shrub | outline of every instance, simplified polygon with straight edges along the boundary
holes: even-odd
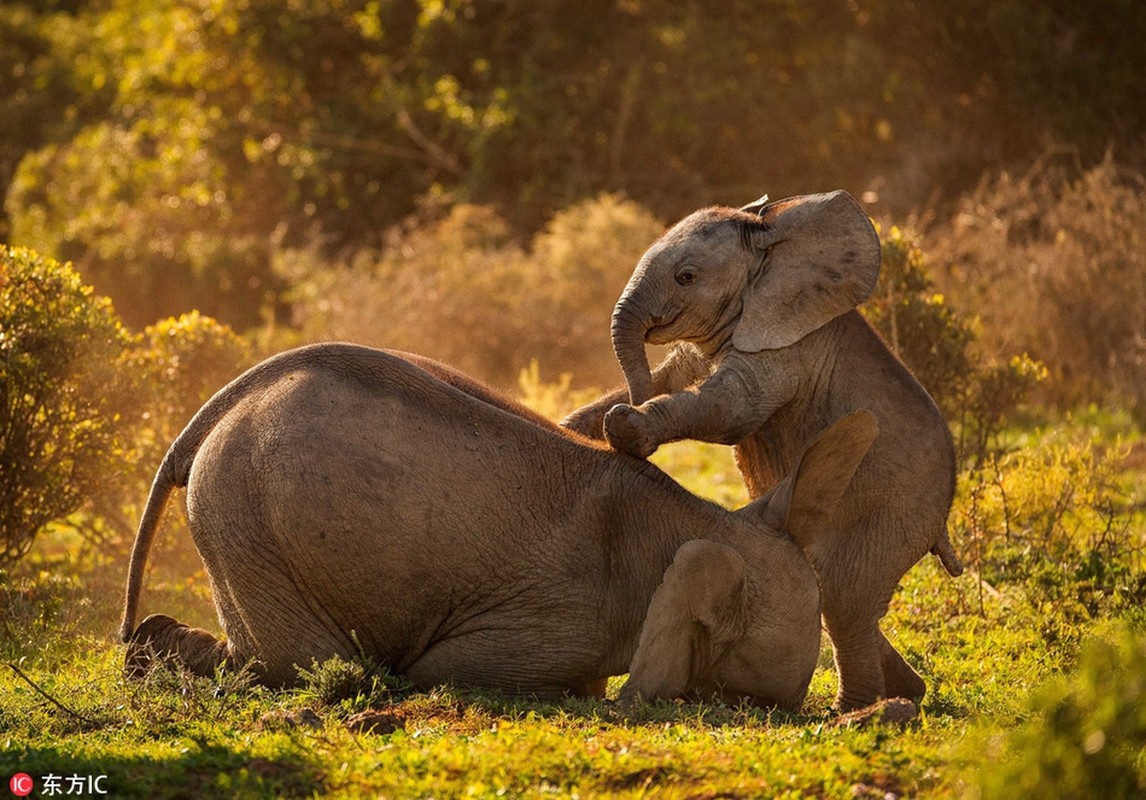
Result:
[[[1050,619],[1048,635],[1106,613],[1125,611],[1146,604],[1146,576],[1139,553],[1143,543],[1133,534],[1132,502],[1122,493],[1118,480],[1123,454],[1116,449],[1101,451],[1086,443],[1059,441],[1052,437],[1019,450],[989,457],[979,467],[963,472],[951,517],[964,558],[987,586],[1016,586]]]
[[[341,704],[352,710],[358,710],[383,704],[394,693],[408,690],[411,684],[403,678],[392,676],[387,669],[362,656],[348,661],[336,655],[320,663],[313,658],[309,669],[296,665],[297,673],[302,683],[299,693],[304,697],[311,698],[325,706],[335,706]]]
[[[959,448],[962,453],[974,455],[974,466],[981,466],[993,442],[1003,430],[1011,414],[1024,403],[1032,392],[1046,377],[1047,371],[1044,365],[1025,353],[1000,363],[993,360],[976,371],[964,395],[959,417]]]
[[[1139,797],[1146,793],[1146,643],[1146,637],[1141,630],[1123,629],[1108,639],[1095,640],[1083,649],[1076,673],[1050,681],[1034,694],[1030,706],[1034,718],[988,746],[988,754],[978,780],[980,797]],[[978,763],[983,763],[981,748],[976,747],[971,756]]]
[[[86,540],[102,542],[129,534],[162,453],[200,405],[251,361],[251,348],[227,327],[196,312],[160,322],[134,337],[123,328],[108,299],[96,295],[71,268],[26,249],[0,247],[0,379],[5,401],[0,409],[0,524],[4,537],[0,564],[17,560],[30,548],[37,532],[47,523],[65,520]]]
[[[638,204],[615,195],[604,194],[559,211],[533,239],[529,253],[532,292],[541,302],[530,322],[537,330],[534,354],[559,373],[570,372],[579,386],[609,386],[621,383],[622,375],[613,354],[609,332],[612,310],[641,255],[664,231],[664,225]]]
[[[617,383],[620,378],[609,340],[609,318],[614,304],[640,255],[664,228],[641,206],[609,194],[559,211],[525,249],[512,238],[507,223],[489,208],[461,205],[440,221],[405,232],[375,263],[357,263],[333,271],[318,263],[296,265],[298,321],[309,338],[349,339],[379,346],[419,352],[442,360],[504,388],[513,388],[519,373],[535,358],[558,374],[571,373],[579,385]]]
[[[125,392],[116,361],[129,340],[109,301],[85,286],[72,268],[25,249],[0,246],[0,465],[0,564],[16,561],[30,548],[36,535],[45,524],[78,511],[109,477],[119,472],[128,432],[117,406]]]
[[[598,398],[598,389],[573,389],[572,384],[572,374],[563,372],[556,382],[545,382],[542,378],[539,363],[534,358],[528,366],[519,371],[516,393],[517,398],[525,405],[549,419],[558,422],[574,410]]]
[[[175,318],[169,318],[146,328],[139,343],[124,355],[125,367],[136,373],[141,382],[139,415],[143,426],[140,436],[160,449],[153,455],[160,456],[199,408],[217,391],[252,363],[253,357],[252,347],[228,326],[195,310]]]
[[[489,379],[503,378],[506,365],[520,358],[522,324],[525,315],[523,251],[512,241],[506,221],[485,207],[458,205],[442,220],[407,231],[378,261],[363,255],[357,263],[333,270],[320,262],[296,267],[306,284],[297,290],[296,316],[307,338],[345,339],[388,348],[412,351],[444,360],[463,370]]]
[[[981,314],[984,351],[1004,361],[1007,353],[1026,352],[1046,365],[1050,376],[1041,389],[1042,398],[1068,408],[1087,403],[1125,404],[1140,419],[1146,419],[1146,250],[1141,243],[1146,225],[1146,177],[1118,166],[1110,155],[1089,170],[1058,154],[1048,154],[1021,177],[1005,173],[983,181],[976,192],[964,199],[949,226],[936,238],[930,253],[948,268],[939,276],[946,286]]]
[[[960,452],[980,464],[1005,422],[1046,374],[1042,365],[1025,354],[1001,360],[982,358],[975,326],[970,318],[951,307],[944,296],[937,292],[918,240],[893,225],[886,233],[881,233],[881,270],[877,285],[862,311],[942,409],[948,421],[956,427]]]
[[[915,376],[950,418],[958,411],[974,371],[969,350],[975,339],[975,334],[969,321],[949,306],[943,296],[937,292],[926,268],[925,256],[916,239],[893,225],[886,233],[881,232],[881,269],[877,285],[863,309],[866,317],[877,329],[891,348],[912,370]]]

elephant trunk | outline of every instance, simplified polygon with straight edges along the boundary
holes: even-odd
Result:
[[[653,382],[644,344],[645,335],[651,325],[650,318],[635,300],[630,287],[622,296],[615,307],[612,318],[611,333],[614,351],[624,374],[630,396],[630,404],[637,406],[653,397]]]

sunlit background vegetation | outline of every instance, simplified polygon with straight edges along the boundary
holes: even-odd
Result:
[[[1145,443],[1146,401],[1146,15],[1138,0],[965,0],[761,0],[723,3],[537,0],[31,0],[0,3],[0,773],[113,765],[146,795],[164,792],[145,767],[210,790],[306,795],[313,792],[411,794],[509,791],[769,795],[1037,794],[1146,793]],[[667,225],[697,207],[847,188],[876,220],[884,249],[881,282],[862,310],[937,400],[952,427],[963,468],[949,524],[969,575],[947,580],[928,561],[908,576],[889,617],[892,636],[932,686],[916,728],[884,736],[825,727],[834,677],[826,658],[802,716],[778,718],[747,710],[666,705],[619,718],[607,705],[523,706],[472,695],[412,696],[368,680],[344,693],[323,691],[338,666],[308,671],[305,692],[277,698],[246,687],[155,683],[124,698],[112,641],[126,549],[155,465],[186,420],[218,387],[264,356],[302,342],[341,339],[434,355],[515,394],[555,418],[620,380],[607,335],[610,310],[639,255]],[[148,595],[181,618],[212,627],[209,591],[178,511],[168,514]],[[655,460],[693,490],[734,507],[746,497],[726,447],[676,444]],[[365,749],[345,720],[381,704],[404,725]],[[282,734],[300,707],[318,707],[322,733]],[[578,752],[559,764],[514,759],[521,749]],[[79,743],[94,730],[107,737],[103,750]],[[451,746],[475,748],[465,763],[445,754]]]

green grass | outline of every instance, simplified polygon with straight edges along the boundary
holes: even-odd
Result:
[[[716,704],[658,702],[626,709],[609,700],[540,703],[447,687],[412,693],[400,681],[345,664],[309,665],[309,683],[298,691],[274,692],[250,684],[242,674],[197,680],[160,670],[138,683],[121,677],[122,647],[114,641],[123,573],[122,558],[83,556],[65,533],[47,537],[31,558],[0,583],[0,780],[20,770],[34,776],[107,775],[105,787],[118,797],[361,797],[999,797],[1055,794],[1055,787],[1100,786],[1095,775],[1114,776],[1102,796],[1129,796],[1146,791],[1146,723],[1133,714],[1146,703],[1145,615],[1134,580],[1141,580],[1142,513],[1132,501],[1123,507],[1125,546],[1102,551],[1106,574],[1119,576],[1122,601],[1065,603],[1062,599],[1115,591],[1085,570],[1086,552],[1056,544],[1057,569],[1013,570],[1013,539],[981,537],[979,567],[954,580],[929,556],[906,576],[884,623],[887,634],[929,683],[919,718],[906,726],[838,727],[830,708],[836,682],[827,646],[800,715]],[[165,525],[158,561],[148,581],[148,606],[211,626],[208,585],[172,514]],[[657,459],[689,486],[732,506],[744,501],[739,478],[725,448],[676,446]],[[1056,535],[1088,541],[1094,521],[1082,511]],[[1007,489],[1015,495],[1027,485],[1020,474]],[[1094,684],[1116,686],[1115,700]],[[1141,475],[1122,474],[1130,485],[1139,485]],[[380,723],[371,733],[363,719]]]

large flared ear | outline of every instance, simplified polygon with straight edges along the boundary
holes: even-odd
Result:
[[[863,209],[851,195],[841,190],[829,193],[799,196],[767,204],[759,209],[759,219],[767,233],[767,253],[761,272],[753,278],[744,298],[742,316],[733,335],[733,346],[744,352],[785,348],[865,300],[874,288],[880,267],[880,247],[878,235]]]
[[[825,544],[833,534],[829,522],[853,475],[879,433],[879,425],[875,413],[862,409],[845,416],[820,433],[805,447],[792,471],[772,491],[749,506],[761,515],[765,524],[776,530],[786,532],[806,552]]]
[[[629,679],[622,692],[622,699],[630,700],[638,696],[648,699],[678,697],[688,690],[694,677],[715,660],[729,643],[744,635],[747,622],[746,566],[741,556],[730,547],[706,540],[692,540],[681,545],[650,602],[635,653],[629,667]]]

